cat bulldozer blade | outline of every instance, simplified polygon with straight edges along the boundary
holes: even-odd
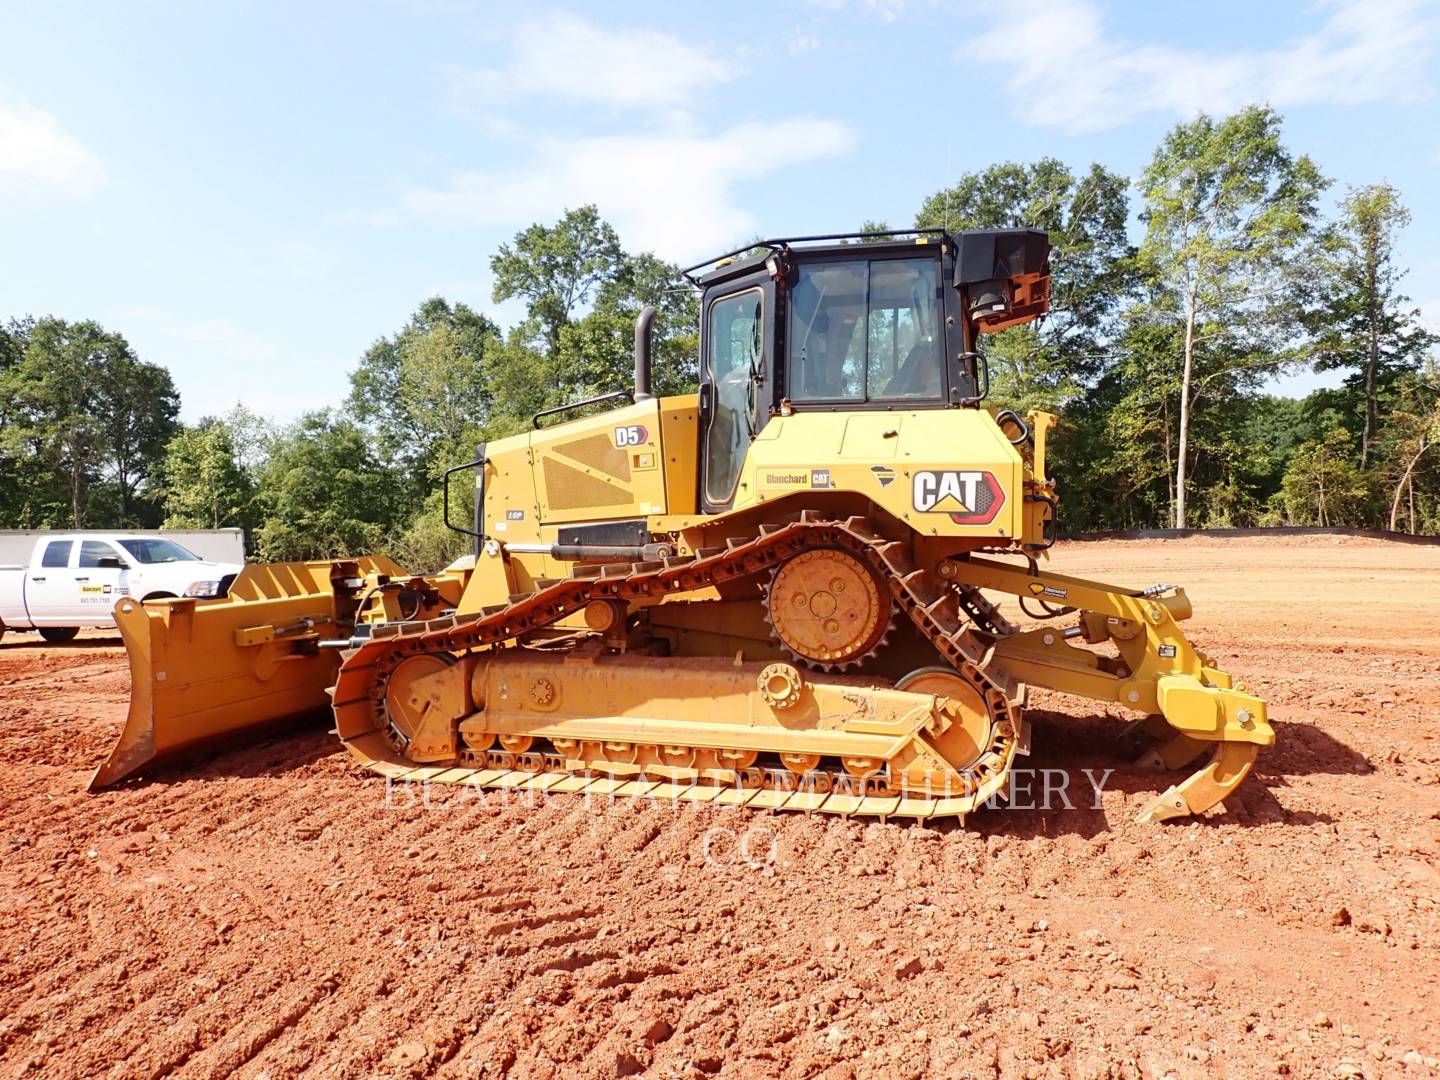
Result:
[[[438,575],[410,575],[382,557],[249,567],[220,600],[121,601],[116,614],[130,657],[133,685],[129,723],[93,786],[114,783],[169,752],[330,708],[338,738],[362,765],[389,778],[540,792],[580,792],[871,816],[961,817],[1004,797],[1017,756],[1029,753],[1026,687],[1037,685],[1135,711],[1158,742],[1138,764],[1161,771],[1193,769],[1140,813],[1149,822],[1205,812],[1224,800],[1274,738],[1263,702],[1197,650],[1179,629],[1191,606],[1179,586],[1120,587],[1049,572],[1058,500],[1046,453],[1053,415],[987,409],[983,335],[1039,319],[1049,308],[1048,237],[1038,231],[924,232],[770,240],[686,271],[701,297],[699,390],[663,398],[651,394],[651,308],[637,322],[634,387],[537,414],[532,429],[479,448],[473,465],[474,501],[473,553]],[[1013,597],[1026,619],[1018,624],[998,606]]]

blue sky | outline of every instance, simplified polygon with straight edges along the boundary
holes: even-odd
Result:
[[[8,4],[0,72],[0,318],[27,313],[98,319],[174,374],[189,421],[240,403],[280,419],[339,402],[359,354],[435,292],[514,321],[490,300],[489,254],[518,229],[593,200],[631,248],[693,261],[754,236],[840,230],[872,217],[907,225],[924,197],[960,173],[1000,160],[1054,155],[1082,169],[1093,159],[1133,177],[1170,124],[1191,115],[1265,100],[1285,113],[1287,141],[1343,186],[1385,180],[1401,188],[1415,217],[1401,247],[1410,294],[1440,331],[1440,79],[1440,3],[1408,0],[1172,5],[1072,0],[1027,5],[913,0],[772,0],[768,3],[559,5],[420,0],[346,4]],[[1304,374],[1280,385],[1300,393],[1320,380]]]

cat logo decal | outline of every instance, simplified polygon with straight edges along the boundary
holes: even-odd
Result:
[[[928,513],[948,513],[955,524],[976,525],[987,524],[994,520],[1005,501],[1004,491],[992,473],[978,470],[920,470],[913,477],[913,506],[918,511]]]

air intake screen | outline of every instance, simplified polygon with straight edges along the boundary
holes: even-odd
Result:
[[[621,506],[628,506],[633,501],[630,493],[599,478],[590,476],[550,457],[544,457],[543,462],[546,501],[551,509],[561,510]]]
[[[623,481],[628,481],[630,477],[630,466],[627,451],[614,447],[608,434],[599,434],[554,447],[553,451]]]

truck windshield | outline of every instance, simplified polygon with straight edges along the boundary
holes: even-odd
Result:
[[[168,563],[186,561],[200,561],[199,557],[170,540],[159,538],[120,539],[119,544],[140,563],[145,564]]]

